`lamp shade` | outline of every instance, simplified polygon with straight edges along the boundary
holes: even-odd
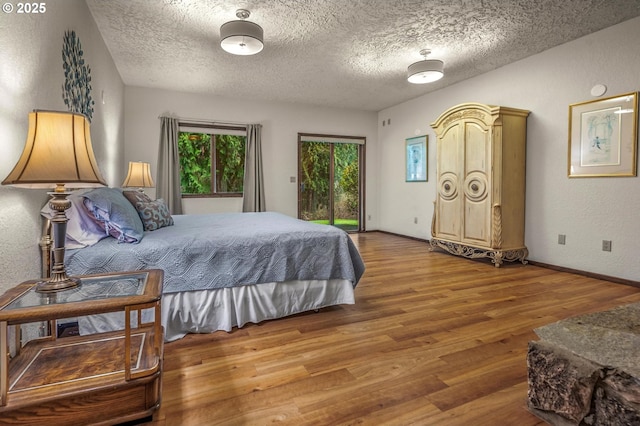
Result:
[[[412,64],[408,68],[408,82],[415,84],[423,84],[437,81],[443,77],[444,62],[440,60],[430,59],[426,59]]]
[[[23,152],[14,168],[1,184],[6,185],[11,185],[30,188],[55,188],[61,185],[66,185],[72,187],[97,187],[106,185],[95,160],[91,142],[89,122],[83,114],[64,112],[35,110],[29,114],[29,126],[27,138]]]
[[[95,160],[91,142],[89,122],[84,115],[75,113],[36,110],[29,114],[29,128],[23,152],[14,168],[1,184],[33,188],[54,188],[49,205],[55,213],[51,220],[53,228],[54,245],[51,251],[54,260],[51,269],[51,276],[47,279],[37,283],[36,291],[45,292],[54,292],[77,287],[81,281],[77,278],[68,277],[64,264],[67,218],[65,212],[71,206],[65,186],[76,187],[97,187],[106,185]]]
[[[151,175],[150,167],[150,163],[140,162],[129,162],[129,166],[127,175],[121,187],[127,187],[150,188],[154,187],[155,185]]]
[[[239,55],[251,55],[259,53],[263,48],[263,28],[252,22],[241,20],[235,20],[225,23],[220,27],[221,43],[222,49],[232,54]]]

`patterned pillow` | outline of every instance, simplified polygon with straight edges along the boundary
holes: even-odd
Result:
[[[159,229],[166,226],[170,226],[174,224],[173,219],[170,214],[167,206],[163,199],[151,200],[143,191],[124,191],[123,194],[131,203],[137,211],[139,216],[142,221],[145,231],[151,231]]]

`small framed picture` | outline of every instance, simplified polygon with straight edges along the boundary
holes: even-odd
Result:
[[[569,134],[568,177],[611,177],[636,176],[638,104],[637,92],[612,97],[579,103],[569,105]]]
[[[427,141],[428,137],[425,135],[406,139],[406,182],[425,182],[428,180],[427,159]]]

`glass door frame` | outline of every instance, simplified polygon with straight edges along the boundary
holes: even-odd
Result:
[[[336,143],[352,143],[358,145],[358,229],[352,232],[366,232],[365,219],[366,215],[365,210],[365,183],[366,169],[365,165],[366,151],[366,137],[360,136],[347,136],[309,133],[298,133],[297,162],[298,173],[297,180],[297,190],[298,218],[301,218],[302,210],[302,199],[301,195],[302,175],[300,164],[302,148],[303,143],[312,141],[330,143],[330,150],[329,175],[331,183],[329,186],[329,197],[330,201],[329,212],[329,220],[332,225],[335,221],[334,202],[334,192],[333,183],[335,174],[334,155],[334,147]]]

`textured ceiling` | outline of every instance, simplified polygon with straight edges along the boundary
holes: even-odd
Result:
[[[158,88],[239,98],[289,102],[377,111],[499,67],[640,15],[640,0],[236,0],[86,0],[91,12],[126,85]],[[235,10],[246,7],[251,13],[249,20],[264,27],[265,50],[254,56],[234,56],[221,50],[219,28],[224,22],[236,19]],[[412,85],[406,81],[406,67],[422,58],[418,52],[425,48],[432,49],[431,59],[442,59],[445,64],[445,77],[437,82],[424,85]]]

